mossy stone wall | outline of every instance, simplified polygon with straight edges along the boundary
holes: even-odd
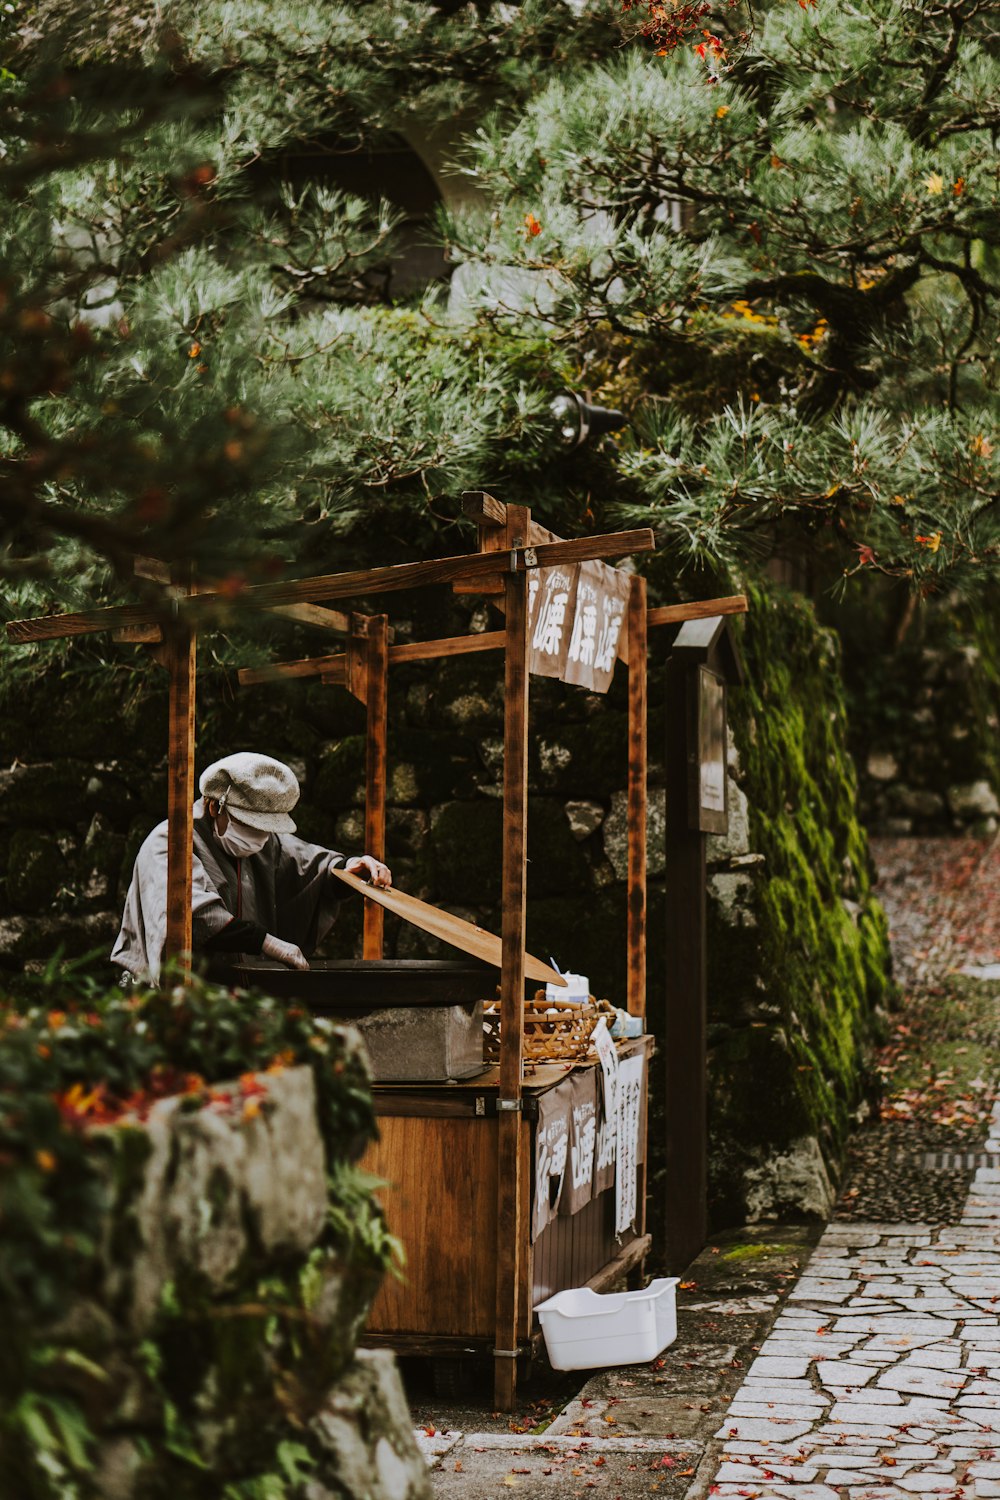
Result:
[[[864,1051],[886,983],[887,950],[856,810],[836,647],[806,606],[779,594],[758,592],[742,634],[749,684],[731,695],[739,830],[729,841],[712,841],[709,889],[713,1202],[717,1219],[734,1221],[748,1212],[817,1211],[823,1195],[814,1184],[768,1188],[770,1164],[811,1141],[813,1178],[835,1169],[847,1126],[861,1095]],[[43,962],[60,943],[73,954],[111,945],[136,848],[165,810],[165,686],[158,668],[139,664],[137,648],[118,647],[113,669],[91,660],[81,646],[60,669],[3,685],[0,749],[0,826],[0,967]],[[532,681],[529,792],[528,941],[530,950],[590,976],[595,993],[624,1005],[626,712],[623,671],[603,698],[543,678]],[[501,856],[502,670],[500,654],[394,668],[390,684],[388,855],[398,885],[498,931]],[[249,747],[287,759],[301,778],[304,793],[296,817],[304,838],[359,853],[363,830],[364,716],[345,691],[312,681],[245,689],[204,650],[199,681],[198,764]],[[671,631],[653,631],[650,668],[650,1012],[661,1010],[664,966],[663,879],[663,672]],[[397,639],[454,634],[491,625],[485,607],[443,595],[393,601]],[[346,902],[326,951],[335,957],[359,952],[361,908]],[[314,633],[283,625],[270,650],[275,657],[315,654],[328,644]],[[387,956],[432,955],[432,940],[388,920]]]
[[[744,689],[730,694],[734,781],[747,800],[747,850],[728,854],[711,840],[709,956],[712,1198],[723,1217],[779,1215],[793,1207],[816,1214],[827,1211],[846,1135],[864,1099],[867,1052],[882,1023],[890,982],[886,924],[875,894],[866,837],[858,818],[856,774],[849,750],[837,637],[819,627],[809,603],[785,592],[753,590],[742,638],[748,676]]]

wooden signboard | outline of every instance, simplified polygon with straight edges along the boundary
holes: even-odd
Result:
[[[331,874],[366,898],[436,938],[499,969],[502,963],[502,940],[488,931],[395,888],[384,889],[368,883],[340,868],[331,870]],[[525,953],[524,958],[524,977],[540,982],[565,986],[566,979],[547,964]]]
[[[688,710],[690,718],[688,745],[689,822],[692,828],[704,833],[723,834],[728,830],[727,757],[728,750],[726,684],[723,676],[706,665],[701,665],[688,676]]]

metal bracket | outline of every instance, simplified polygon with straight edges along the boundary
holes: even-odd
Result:
[[[496,1103],[496,1111],[522,1112],[523,1106],[523,1102],[522,1098],[512,1099],[497,1098]]]
[[[486,1101],[484,1096],[477,1096],[475,1099],[475,1115],[478,1117],[484,1117],[486,1113]]]
[[[512,543],[510,555],[510,572],[515,573],[518,571],[517,566],[517,557],[518,549],[523,548],[524,540],[522,536],[515,536]]]
[[[499,1357],[517,1359],[522,1351],[517,1349],[509,1350],[495,1348],[491,1351],[494,1357]]]

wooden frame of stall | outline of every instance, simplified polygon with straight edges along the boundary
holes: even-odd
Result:
[[[529,1163],[523,1128],[523,1014],[525,949],[529,638],[526,581],[529,570],[651,550],[654,534],[645,529],[564,541],[534,524],[527,507],[503,504],[483,492],[465,495],[464,512],[479,525],[479,553],[245,588],[236,596],[168,576],[156,562],[135,569],[155,594],[153,602],[8,622],[7,635],[16,644],[110,630],[120,641],[151,646],[169,674],[168,783],[168,902],[165,959],[187,963],[192,949],[192,808],[195,788],[194,723],[197,631],[246,607],[262,608],[348,637],[345,653],[242,671],[241,682],[312,676],[346,687],[367,706],[366,851],[384,857],[388,668],[393,662],[418,661],[494,649],[505,652],[502,905],[501,1044],[497,1098],[494,1385],[497,1406],[510,1410],[515,1399],[517,1358],[527,1351],[522,1330],[531,1328],[531,1308],[524,1306],[523,1246],[530,1248]],[[746,610],[744,596],[646,610],[646,580],[634,575],[630,587],[624,656],[628,665],[628,746],[627,1007],[630,1014],[644,1016],[646,975],[646,652],[648,627]],[[452,584],[460,592],[501,596],[506,621],[502,630],[442,640],[393,645],[386,615],[348,616],[319,603],[370,596],[434,583]],[[376,959],[382,955],[383,909],[365,902],[363,956]],[[635,1267],[649,1249],[642,1204],[640,1230],[625,1256],[607,1268],[610,1277]]]

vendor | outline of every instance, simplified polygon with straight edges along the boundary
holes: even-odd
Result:
[[[261,754],[238,752],[209,765],[199,780],[200,798],[194,805],[192,891],[194,951],[238,963],[248,955],[263,955],[296,969],[308,969],[308,960],[331,927],[344,888],[329,875],[338,866],[383,888],[392,885],[388,866],[368,854],[349,858],[297,838],[290,812],[299,800],[299,782],[288,765]],[[132,980],[158,982],[166,933],[167,883],[167,821],[162,822],[149,835],[139,850],[125,904],[122,926],[110,958]]]

